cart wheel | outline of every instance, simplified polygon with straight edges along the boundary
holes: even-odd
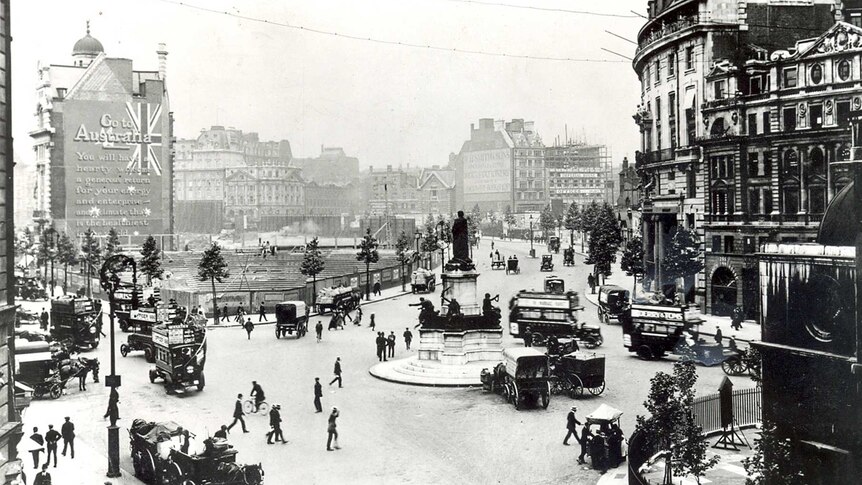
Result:
[[[181,485],[197,485],[196,482],[190,479],[185,479],[182,483]]]
[[[155,464],[153,456],[149,450],[144,450],[142,453],[141,467],[142,477],[140,477],[143,481],[148,482],[152,481],[155,477]]]
[[[279,329],[277,328],[276,327],[275,334],[276,338],[279,339],[281,338],[281,333]]]
[[[169,462],[166,466],[165,475],[164,473],[163,480],[165,484],[173,484],[180,483],[183,479],[184,474],[182,468],[175,462]]]
[[[547,390],[543,391],[541,395],[542,405],[543,409],[547,409],[550,401],[551,386],[549,381],[547,384]]]
[[[205,385],[205,373],[201,372],[198,385],[197,386],[198,391],[202,391],[204,389]]]
[[[601,383],[600,387],[592,388],[588,389],[591,394],[595,396],[602,394],[605,389],[605,383],[604,379]]]
[[[143,480],[142,463],[142,456],[140,452],[136,450],[132,444],[131,449],[131,456],[133,463],[134,476],[142,480]]]
[[[155,383],[155,381],[158,376],[155,370],[150,370],[149,373],[149,379],[151,383]]]
[[[725,374],[732,376],[738,376],[742,375],[747,371],[747,367],[739,356],[732,356],[722,362],[722,368]]]
[[[648,345],[642,345],[637,349],[636,353],[639,358],[643,360],[650,360],[654,358],[652,350]]]
[[[247,414],[252,414],[254,411],[254,401],[251,399],[246,399],[248,400],[243,401],[242,406],[243,412]]]
[[[265,401],[264,401],[260,403],[259,409],[259,413],[263,415],[267,415],[269,411],[269,404]]]
[[[602,345],[604,341],[603,337],[600,333],[596,338],[595,340],[596,344],[597,347]],[[609,319],[606,315],[606,323],[609,323]]]
[[[571,386],[569,390],[569,396],[573,398],[582,397],[584,390],[583,384],[580,378],[575,374],[571,382]]]
[[[556,395],[562,394],[565,389],[563,385],[562,381],[559,377],[553,376],[550,380],[551,394]]]
[[[127,357],[128,354],[130,349],[129,350],[129,346],[126,344],[121,344],[120,348],[120,352],[122,356],[123,357]]]
[[[600,322],[603,321],[603,315],[601,309],[601,307],[597,307],[597,317]]]
[[[508,383],[503,384],[503,396],[507,403],[511,402],[511,398],[512,394],[509,384],[508,386]]]
[[[128,332],[129,326],[128,321],[126,320],[122,320],[118,323],[120,324],[120,328],[122,332]]]
[[[545,340],[544,336],[540,333],[533,333],[532,336],[532,344],[535,346],[540,346],[544,344]]]
[[[58,399],[62,394],[62,387],[58,384],[54,384],[50,389],[50,398],[53,399]]]
[[[154,363],[155,359],[154,358],[152,349],[148,347],[144,348],[144,353],[145,361],[149,363]]]
[[[516,410],[520,410],[520,397],[518,389],[517,384],[513,382],[512,386],[513,390],[513,403],[515,407]]]

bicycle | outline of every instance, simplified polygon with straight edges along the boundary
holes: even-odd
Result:
[[[264,414],[268,413],[269,409],[269,404],[265,401],[261,401],[259,406],[257,407],[257,411],[255,411],[255,406],[256,408],[254,397],[244,399],[242,406],[243,412],[247,414],[254,414],[259,413]]]

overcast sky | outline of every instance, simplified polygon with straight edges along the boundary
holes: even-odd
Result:
[[[631,117],[640,96],[637,79],[629,62],[599,49],[603,47],[632,57],[635,45],[608,34],[606,29],[634,41],[643,18],[620,18],[482,5],[463,0],[346,0],[266,1],[186,0],[182,2],[277,22],[352,35],[435,46],[533,56],[600,59],[625,62],[603,63],[515,59],[393,46],[327,36],[191,9],[161,0],[29,0],[12,2],[13,68],[13,127],[19,159],[29,163],[33,157],[28,133],[34,125],[36,62],[70,63],[72,46],[85,32],[85,20],[90,19],[92,35],[102,42],[108,56],[132,58],[136,70],[155,70],[157,43],[165,42],[169,51],[167,76],[177,137],[194,137],[202,128],[217,124],[258,132],[264,140],[289,139],[296,157],[317,155],[321,145],[341,146],[364,166],[444,164],[469,136],[469,126],[482,118],[534,120],[546,144],[563,135],[566,123],[571,137],[608,144],[617,162],[637,149],[637,128]],[[614,0],[610,2],[575,0],[475,0],[479,1],[618,14],[634,17],[630,10],[645,12],[647,0]]]

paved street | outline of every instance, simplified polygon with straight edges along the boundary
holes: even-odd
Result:
[[[269,429],[266,416],[248,416],[249,435],[235,427],[229,439],[239,451],[239,463],[263,463],[268,483],[595,483],[600,475],[575,464],[579,446],[562,446],[567,408],[576,403],[581,418],[603,402],[623,410],[624,432],[631,432],[655,371],[671,371],[671,360],[644,362],[632,357],[623,346],[619,325],[602,325],[605,344],[597,350],[607,355],[607,389],[601,396],[576,399],[554,396],[547,411],[540,408],[517,411],[497,396],[475,389],[444,389],[404,386],[375,379],[367,371],[376,361],[373,332],[366,326],[324,333],[322,343],[316,343],[312,333],[302,340],[275,340],[273,326],[259,325],[249,340],[240,328],[218,328],[210,331],[205,391],[169,397],[160,384],[150,384],[147,377],[148,365],[139,351],[124,359],[117,354],[117,368],[124,381],[120,390],[121,460],[124,478],[113,483],[133,483],[126,429],[134,418],[175,421],[202,437],[229,423],[236,393],[249,393],[252,379],[262,383],[269,403],[281,403],[287,444],[265,445],[264,433]],[[58,401],[34,401],[25,415],[25,428],[59,425],[67,414],[77,423],[81,453],[74,470],[61,458],[59,484],[94,484],[103,476],[106,468],[106,422],[103,418],[108,389],[92,384],[85,393],[73,388]],[[522,288],[541,288],[545,273],[539,273],[539,259],[528,258],[529,242],[495,242],[495,247],[505,256],[516,252],[521,260],[522,274],[509,276],[489,268],[490,239],[485,238],[476,253],[480,293],[499,293],[504,310],[512,294]],[[407,356],[400,336],[406,326],[415,326],[417,311],[406,306],[419,298],[408,295],[367,305],[363,322],[376,313],[377,330],[398,334],[397,357]],[[555,274],[563,276],[568,286],[582,292],[588,271],[580,257],[573,269],[562,266],[562,253],[555,255]],[[342,450],[326,452],[326,416],[333,405],[341,410],[338,426]],[[721,368],[699,368],[698,393],[714,393],[723,375]],[[312,387],[316,375],[324,382],[323,414],[314,414]],[[335,358],[341,356],[344,372],[344,389],[328,387]],[[109,374],[108,339],[94,353],[102,362],[102,374]],[[596,323],[596,312],[585,299],[585,321]],[[752,385],[741,378],[734,380],[737,388]],[[505,333],[504,344],[521,346]],[[118,333],[118,345],[127,334]],[[539,257],[545,246],[536,245]]]

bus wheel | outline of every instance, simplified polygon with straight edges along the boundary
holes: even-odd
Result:
[[[637,355],[640,359],[645,360],[651,360],[653,357],[653,353],[650,347],[646,345],[641,345],[637,350]]]

